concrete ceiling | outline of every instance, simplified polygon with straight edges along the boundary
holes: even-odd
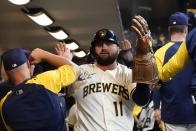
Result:
[[[55,21],[51,26],[61,26],[70,34],[69,38],[76,40],[84,51],[88,52],[89,47],[94,34],[98,29],[105,28],[109,28],[115,31],[119,37],[120,41],[123,37],[123,28],[127,30],[130,26],[130,21],[132,16],[138,14],[142,15],[148,22],[150,26],[152,32],[157,33],[161,28],[167,32],[167,22],[170,14],[176,11],[185,11],[187,3],[188,1],[196,9],[196,0],[131,0],[31,0],[31,2],[24,6],[15,5],[11,3],[7,0],[1,0],[0,3],[0,55],[3,50],[10,48],[19,47],[31,50],[34,48],[38,47],[49,51],[53,51],[53,48],[58,41],[50,35],[42,27],[38,25],[24,14],[21,10],[22,7],[34,8],[38,7],[43,8],[53,17]],[[120,17],[119,7],[121,12],[121,16]],[[121,17],[123,22],[123,26],[122,26]],[[167,4],[164,6],[162,5]]]
[[[51,26],[61,26],[70,34],[70,38],[76,40],[80,45],[81,49],[84,49],[87,53],[94,33],[99,29],[104,28],[108,28],[113,29],[122,39],[122,25],[121,20],[118,9],[118,3],[114,0],[54,0],[32,0],[24,7],[33,8],[39,7],[45,9],[52,17],[55,21]],[[30,50],[37,47],[47,50],[52,51],[54,46],[58,41],[54,38],[40,26],[33,21],[24,14],[21,10],[24,6],[15,5],[11,3],[7,0],[0,0],[0,27],[1,25],[0,32],[0,47],[2,51],[8,48],[21,47],[21,48],[30,49]]]

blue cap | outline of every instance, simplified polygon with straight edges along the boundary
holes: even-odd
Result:
[[[25,54],[24,50],[20,48],[14,48],[12,49],[11,49],[3,53],[2,58],[3,63],[5,71],[6,70],[11,70],[16,68],[23,64],[28,60],[26,55]]]
[[[187,25],[188,26],[189,25],[188,20],[189,20],[188,16],[184,13],[180,12],[176,12],[172,14],[169,19],[169,26],[182,25]]]
[[[93,45],[97,44],[95,43],[104,42],[110,42],[114,43],[118,45],[118,40],[116,34],[114,33],[115,32],[109,29],[100,29],[102,30],[98,30],[95,35],[93,41],[90,43]]]

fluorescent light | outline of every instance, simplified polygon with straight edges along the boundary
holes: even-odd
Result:
[[[30,0],[7,0],[14,4],[19,5],[24,5],[30,2]]]
[[[75,50],[79,48],[79,46],[74,42],[70,42],[72,43],[66,44],[66,47],[70,49],[71,50]]]
[[[69,36],[62,30],[60,30],[56,32],[49,32],[49,34],[50,34],[55,38],[59,40],[63,40],[67,38]]]
[[[35,16],[28,15],[28,17],[29,17],[38,24],[42,26],[47,26],[52,24],[53,22],[47,15],[41,12],[40,11],[39,15]]]
[[[30,18],[38,24],[42,26],[47,26],[51,25],[54,21],[46,12],[44,9],[40,8],[23,8],[22,11]]]
[[[58,26],[53,26],[55,27],[45,27],[44,29],[48,31],[49,35],[50,34],[55,38],[59,40],[63,40],[67,38],[68,38],[68,34],[64,31],[64,29]]]
[[[74,55],[81,58],[82,57],[86,56],[86,53],[82,50],[78,52],[73,53],[76,54]]]

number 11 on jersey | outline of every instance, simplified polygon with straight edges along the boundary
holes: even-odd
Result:
[[[117,102],[116,100],[115,102],[113,102],[115,110],[116,117],[117,116],[123,116],[123,110],[122,105],[123,107],[122,102],[122,101]]]

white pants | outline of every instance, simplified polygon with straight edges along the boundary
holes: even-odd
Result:
[[[196,131],[196,124],[171,124],[165,123],[165,127],[166,131]]]

